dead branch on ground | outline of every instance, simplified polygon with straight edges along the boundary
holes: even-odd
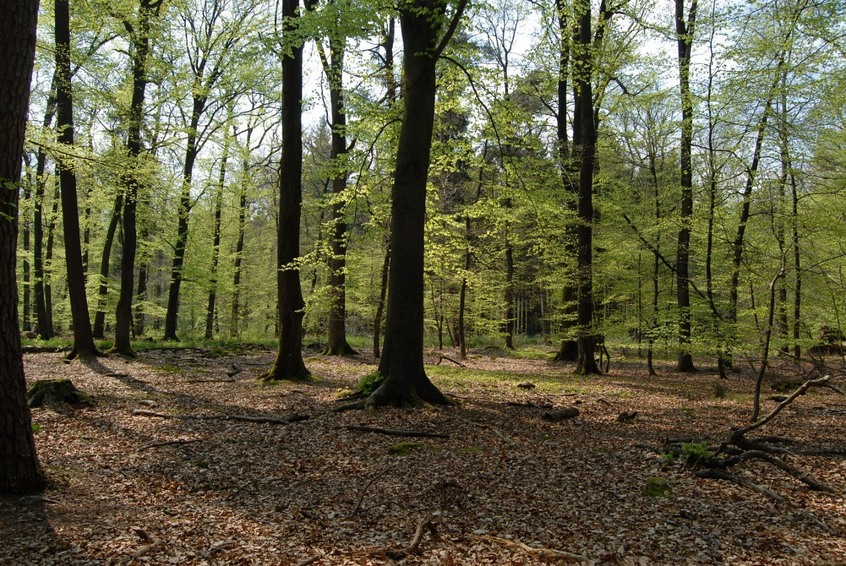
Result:
[[[345,425],[343,428],[354,431],[369,432],[393,436],[410,437],[441,438],[449,438],[448,434],[409,430],[405,429],[392,429],[359,425]]]
[[[153,417],[169,419],[192,420],[230,420],[263,424],[288,424],[307,420],[310,416],[301,414],[295,414],[289,417],[254,416],[233,414],[235,415],[201,415],[161,413],[142,409],[134,409],[133,414],[139,416]]]
[[[580,563],[589,561],[588,557],[566,551],[543,547],[533,547],[519,541],[488,535],[474,535],[473,538],[512,547],[517,548],[529,554],[538,555],[544,558],[549,559],[561,560],[568,562]]]

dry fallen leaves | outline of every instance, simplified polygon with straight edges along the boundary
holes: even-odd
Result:
[[[734,484],[698,478],[680,465],[667,465],[652,449],[669,437],[723,438],[731,425],[743,425],[747,419],[752,376],[732,376],[725,398],[714,397],[715,374],[680,375],[664,369],[659,377],[648,377],[640,365],[617,365],[609,375],[588,379],[571,377],[572,368],[543,361],[476,355],[450,370],[441,387],[461,398],[461,405],[442,409],[333,412],[337,392],[373,370],[373,359],[346,360],[315,356],[306,361],[320,382],[262,387],[253,378],[272,362],[272,353],[262,352],[211,359],[198,350],[146,352],[133,361],[111,356],[91,365],[61,363],[59,354],[26,354],[28,380],[68,377],[97,403],[77,410],[50,407],[33,410],[39,456],[51,482],[43,497],[0,499],[0,563],[75,564],[392,564],[550,564],[581,559],[598,564],[763,563],[809,564],[846,561],[846,507],[840,494],[846,486],[844,457],[802,457],[793,461],[838,491],[835,495],[814,492],[772,468],[755,462],[734,472],[785,496],[782,504]],[[767,432],[819,446],[844,446],[846,400],[820,389],[786,410]],[[422,431],[444,437],[415,437],[416,448],[399,455],[388,450],[401,439],[367,430]],[[673,491],[669,497],[643,497],[644,482],[655,475],[666,478]],[[578,406],[578,417],[549,423],[543,413]],[[492,370],[489,379],[466,382],[461,375],[476,370]],[[620,414],[637,414],[637,419],[619,419]],[[443,354],[431,353],[433,366]]]

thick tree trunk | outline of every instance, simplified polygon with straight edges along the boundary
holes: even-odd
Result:
[[[98,354],[93,338],[87,300],[84,269],[82,257],[76,175],[74,166],[59,160],[58,165],[60,176],[63,225],[68,290],[70,299],[74,342],[73,348],[68,357],[90,358]],[[68,0],[55,0],[55,32],[57,84],[57,120],[58,142],[70,148],[74,143],[74,133],[70,57],[70,48],[69,5]]]
[[[690,305],[689,256],[691,229],[693,217],[692,160],[693,105],[690,90],[690,68],[697,1],[693,0],[686,21],[684,11],[684,0],[675,0],[675,20],[677,39],[682,116],[680,150],[680,183],[682,195],[680,205],[680,219],[681,225],[678,236],[676,268],[677,282],[677,304],[679,313],[678,334],[679,346],[677,370],[681,372],[693,372],[695,368],[690,350],[691,332]]]
[[[388,288],[388,307],[384,348],[378,371],[384,380],[368,399],[368,405],[416,406],[424,403],[447,404],[448,400],[431,382],[426,375],[423,364],[424,310],[424,231],[426,204],[426,191],[434,122],[436,83],[436,64],[439,53],[438,40],[444,21],[444,4],[429,0],[420,0],[402,7],[401,26],[404,46],[403,65],[403,122],[400,134],[392,195],[391,240],[391,258]],[[459,18],[466,3],[461,2],[453,18]],[[441,39],[441,48],[449,38]],[[451,25],[449,34],[455,29]]]
[[[38,491],[45,485],[36,454],[30,412],[26,402],[26,387],[18,324],[18,302],[16,282],[19,184],[31,79],[34,59],[38,2],[34,0],[10,0],[0,4],[0,81],[0,290],[0,416],[0,493],[30,493]]]
[[[279,223],[277,237],[277,269],[278,317],[280,326],[278,352],[273,366],[262,378],[267,381],[284,380],[308,380],[311,376],[304,363],[302,356],[304,301],[302,294],[299,268],[295,265],[300,253],[300,223],[302,200],[302,127],[303,45],[296,45],[282,59],[283,89],[282,129],[283,133],[281,166],[279,186]],[[298,0],[282,0],[283,24],[288,32],[296,32]]]
[[[586,1],[577,3],[579,30],[576,38],[581,50],[576,58],[577,92],[574,115],[576,120],[574,127],[582,133],[581,146],[578,151],[580,162],[577,211],[578,219],[577,235],[578,257],[577,279],[578,293],[577,318],[579,327],[578,346],[578,358],[575,373],[583,375],[601,374],[600,370],[596,363],[595,354],[596,339],[593,319],[594,309],[592,268],[593,268],[592,230],[594,219],[593,198],[593,178],[595,166],[596,125],[594,119],[592,88],[593,65],[590,47],[592,41],[590,4]]]

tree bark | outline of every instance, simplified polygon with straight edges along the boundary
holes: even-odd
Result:
[[[285,380],[301,381],[310,379],[310,373],[305,366],[302,356],[304,301],[302,294],[299,269],[296,264],[300,251],[300,224],[302,200],[302,128],[303,46],[299,41],[282,57],[282,95],[283,99],[282,116],[282,153],[279,186],[279,222],[277,236],[277,271],[278,317],[280,325],[279,342],[276,359],[272,367],[261,379],[268,381]],[[283,29],[290,33],[296,33],[298,25],[298,0],[282,0]]]
[[[574,127],[582,133],[581,145],[578,151],[580,161],[577,212],[578,219],[577,234],[578,257],[577,278],[578,294],[577,317],[579,330],[578,343],[578,358],[575,373],[582,375],[601,374],[594,358],[596,339],[593,323],[594,310],[592,264],[593,253],[592,244],[592,230],[594,219],[593,198],[593,179],[595,163],[596,126],[594,116],[592,89],[593,65],[591,50],[592,37],[591,26],[591,9],[588,0],[578,0],[577,5],[578,32],[576,39],[579,49],[576,59],[576,77],[575,122]]]
[[[344,55],[346,37],[342,33],[340,37],[330,36],[328,57],[320,47],[321,59],[329,85],[331,120],[331,145],[330,158],[335,164],[336,173],[332,181],[332,190],[330,244],[329,271],[330,305],[328,319],[327,355],[341,356],[358,354],[347,342],[346,333],[346,259],[348,227],[345,218],[345,192],[347,188],[348,176],[346,168],[345,157],[348,150],[346,132],[347,123],[343,92]]]
[[[46,184],[45,174],[47,157],[45,148],[39,147],[37,152],[36,161],[33,225],[33,249],[34,303],[36,318],[36,329],[40,338],[47,340],[53,337],[53,328],[48,315],[45,285],[47,273],[45,267],[44,216],[43,209]],[[51,125],[56,111],[56,100],[55,95],[57,78],[54,73],[51,86],[46,105],[45,113],[42,124],[43,129],[47,130]]]
[[[445,21],[446,3],[435,0],[418,0],[402,5],[400,16],[404,48],[403,63],[403,120],[398,147],[392,194],[391,239],[391,258],[388,287],[388,307],[384,348],[378,370],[384,380],[368,399],[368,405],[416,406],[424,403],[447,404],[448,400],[428,378],[423,367],[424,307],[424,230],[426,206],[426,190],[435,113],[436,65],[440,52],[454,30],[466,4],[465,0],[460,0],[446,35],[438,40]]]
[[[87,300],[84,267],[82,257],[76,175],[74,165],[66,163],[61,159],[57,162],[60,174],[60,180],[67,280],[71,310],[74,339],[74,345],[68,357],[92,358],[98,353],[93,338]],[[55,25],[56,71],[58,77],[56,94],[58,142],[70,149],[74,143],[74,125],[73,114],[70,57],[70,17],[68,0],[55,0]]]
[[[563,199],[571,212],[575,215],[578,195],[578,164],[572,149],[577,143],[581,144],[581,132],[574,130],[572,147],[568,138],[567,123],[567,109],[568,77],[571,70],[571,62],[570,43],[573,31],[568,13],[570,4],[564,0],[556,0],[556,7],[558,14],[559,46],[559,72],[557,86],[557,100],[558,104],[557,125],[559,168],[565,192]],[[553,361],[576,361],[578,357],[578,342],[569,335],[576,324],[576,308],[577,286],[574,281],[566,284],[563,293],[563,314],[562,329],[565,335],[561,342]],[[578,255],[575,244],[577,237],[575,227],[568,225],[565,229],[567,236],[566,252],[574,258]]]
[[[210,271],[209,292],[207,306],[205,333],[205,339],[212,340],[214,333],[214,325],[217,291],[217,273],[219,261],[221,236],[222,203],[223,197],[223,191],[225,183],[230,142],[230,137],[225,137],[219,173],[217,190],[215,196],[213,236],[212,264]]]
[[[142,142],[141,135],[145,94],[147,82],[146,70],[150,48],[151,19],[157,15],[163,0],[139,0],[137,28],[127,21],[123,22],[130,33],[133,50],[132,63],[132,95],[127,126],[126,154],[130,162],[127,170],[121,177],[124,193],[123,216],[123,226],[124,236],[121,266],[121,281],[119,297],[116,309],[115,339],[113,350],[124,355],[135,355],[131,345],[132,305],[134,294],[134,280],[135,260],[137,249],[137,198],[140,185],[139,173],[140,165],[139,161],[142,151]]]
[[[18,323],[18,301],[16,279],[16,258],[18,231],[18,206],[21,166],[35,48],[38,2],[33,0],[10,0],[0,4],[0,79],[0,416],[0,493],[30,493],[39,491],[44,485],[44,479],[37,459],[29,409],[26,402],[26,386]]]
[[[682,195],[680,205],[680,219],[681,225],[678,236],[676,268],[677,284],[677,304],[679,312],[678,334],[679,348],[677,364],[677,372],[694,372],[695,368],[690,350],[691,332],[690,306],[689,251],[693,210],[692,169],[692,158],[693,105],[690,90],[690,68],[697,4],[697,0],[692,0],[687,18],[684,13],[684,0],[675,0],[675,22],[677,38],[680,90],[682,110],[682,116],[680,150],[680,183]]]

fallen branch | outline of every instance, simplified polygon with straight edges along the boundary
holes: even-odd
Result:
[[[440,433],[435,433],[423,431],[417,431],[402,429],[392,429],[359,425],[345,425],[343,428],[354,431],[369,432],[393,436],[410,437],[443,438],[449,438],[449,435]]]
[[[798,387],[794,392],[781,402],[768,414],[762,418],[755,421],[744,427],[733,430],[730,439],[732,443],[744,442],[742,436],[766,424],[775,418],[778,414],[798,397],[805,394],[810,387],[815,386],[821,386],[828,383],[831,378],[830,374],[817,378],[807,380]]]
[[[749,489],[779,502],[786,502],[785,498],[777,493],[765,487],[750,481],[737,475],[722,470],[710,469],[703,469],[695,472],[695,475],[702,478],[727,480]]]
[[[135,451],[142,451],[147,449],[167,446],[188,444],[193,443],[201,442],[203,439],[177,439],[179,440],[160,441],[150,442],[140,446],[135,449]]]
[[[440,359],[436,365],[440,365],[444,360],[446,360],[455,364],[461,367],[466,368],[465,364],[454,359],[444,355],[440,355]]]
[[[475,538],[517,548],[529,554],[541,555],[545,558],[561,560],[569,562],[587,562],[590,560],[585,556],[565,551],[543,547],[533,547],[519,541],[488,535],[474,535]]]
[[[405,548],[397,550],[388,550],[384,553],[395,560],[400,559],[408,555],[418,553],[420,544],[425,533],[428,530],[431,536],[434,541],[439,541],[440,537],[431,518],[427,517],[418,521],[411,543]]]
[[[257,416],[241,415],[200,415],[178,414],[161,413],[142,409],[134,409],[133,415],[170,419],[191,420],[230,420],[266,424],[288,424],[309,419],[309,415],[296,414],[286,418],[282,417]]]
[[[352,515],[356,515],[361,508],[363,500],[367,491],[372,484],[377,480],[385,475],[394,468],[396,467],[396,465],[392,465],[378,473],[373,476],[363,487],[358,499],[355,507],[352,512]]]
[[[237,380],[230,378],[226,378],[214,379],[211,378],[207,379],[190,379],[185,381],[185,383],[233,383]]]

